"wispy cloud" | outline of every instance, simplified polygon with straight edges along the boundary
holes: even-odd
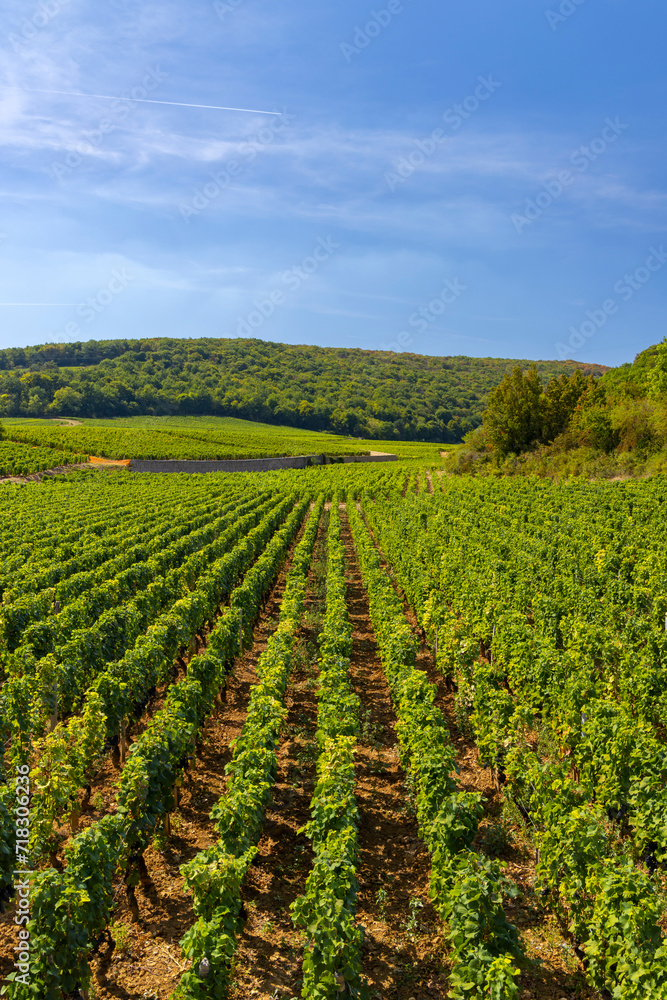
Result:
[[[488,345],[485,327],[515,324],[529,341],[567,301],[596,301],[585,276],[616,269],[603,259],[622,253],[628,241],[646,246],[667,224],[667,195],[658,166],[665,159],[660,97],[641,63],[632,60],[632,94],[623,59],[615,58],[618,80],[607,78],[599,35],[587,36],[589,59],[575,85],[568,74],[566,42],[593,29],[594,8],[555,35],[513,4],[502,15],[503,46],[492,0],[480,0],[488,17],[476,18],[469,4],[447,11],[446,32],[438,0],[423,0],[347,64],[338,47],[367,13],[351,0],[332,5],[271,5],[265,0],[240,0],[221,20],[212,1],[185,5],[178,0],[105,0],[93,6],[80,0],[55,0],[41,28],[32,23],[40,0],[6,0],[0,20],[0,229],[8,235],[0,250],[8,301],[75,301],[104,287],[110,259],[126,262],[137,277],[117,303],[117,315],[160,324],[162,332],[221,332],[322,232],[334,232],[346,249],[272,320],[271,334],[300,339],[338,334],[348,342],[387,338],[445,274],[474,272],[474,295],[442,337]],[[569,162],[569,156],[623,106],[632,113],[632,129],[582,174],[519,242],[508,221],[511,213]],[[443,114],[475,89],[479,76],[495,66],[503,87],[459,128],[449,130],[407,182],[390,192],[385,175],[443,124]],[[246,107],[289,112],[290,128],[277,135],[184,227],[180,209],[242,154],[264,123],[261,117],[175,104]],[[139,104],[105,131],[100,124],[110,117],[110,101],[25,91],[50,90],[127,97],[153,66],[165,77],[148,98],[173,103]],[[630,0],[617,0],[606,9],[605,30],[611,26]],[[112,307],[94,329],[113,333]],[[645,310],[660,293],[656,281],[640,302]]]

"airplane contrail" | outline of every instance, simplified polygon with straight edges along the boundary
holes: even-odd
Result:
[[[191,108],[215,110],[222,110],[236,112],[276,115],[281,116],[282,112],[277,112],[254,109],[250,109],[231,107],[212,106],[175,102],[171,102],[147,99],[131,98],[133,97],[122,98],[106,95],[85,94],[74,92],[63,92],[59,91],[25,88],[14,88],[27,92],[100,99],[119,101],[130,101]]]

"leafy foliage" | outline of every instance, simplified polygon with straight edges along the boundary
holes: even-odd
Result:
[[[175,995],[176,1000],[217,1000],[225,995],[235,948],[241,902],[240,887],[245,873],[255,855],[266,808],[277,771],[276,748],[286,711],[283,699],[291,667],[293,646],[305,597],[308,569],[324,502],[321,497],[310,516],[303,537],[297,546],[286,580],[278,626],[257,664],[258,682],[252,689],[247,717],[226,770],[229,779],[227,791],[210,812],[220,836],[216,844],[199,854],[182,868],[187,888],[192,890],[197,921],[181,941],[185,956],[192,961],[192,966],[182,977]],[[257,575],[253,581],[244,580],[245,595],[239,597],[237,607],[247,601],[249,588],[253,589],[256,605],[263,592]]]
[[[303,830],[312,841],[315,858],[304,892],[291,906],[295,926],[304,930],[307,940],[303,963],[304,981],[302,996],[308,1000],[331,1000],[345,990],[365,999],[369,995],[366,983],[361,980],[361,948],[364,933],[354,920],[358,887],[356,864],[358,851],[357,832],[360,819],[354,793],[356,782],[354,750],[359,729],[359,699],[352,689],[349,674],[352,645],[352,629],[346,605],[345,552],[340,536],[339,497],[334,495],[329,521],[326,611],[320,641],[317,742],[320,749],[317,766],[318,779],[311,802],[311,819]]]
[[[46,470],[53,469],[70,464],[83,463],[88,462],[88,454],[76,453],[74,448],[59,449],[48,447],[42,447],[32,443],[26,444],[17,443],[12,440],[2,440],[5,436],[3,427],[3,432],[0,436],[0,476],[26,476]]]
[[[77,836],[67,847],[68,866],[62,874],[50,868],[39,875],[39,892],[29,925],[35,965],[34,988],[50,1000],[59,998],[61,990],[72,990],[78,982],[85,987],[90,980],[89,959],[97,936],[105,929],[110,917],[113,878],[118,868],[124,869],[129,859],[146,848],[162,817],[173,809],[173,788],[188,760],[193,739],[225,681],[225,668],[240,649],[240,611],[233,594],[228,612],[219,619],[212,634],[211,651],[190,661],[186,678],[171,688],[166,703],[133,747],[117,788],[117,811]],[[253,606],[247,603],[247,587],[241,597],[254,622],[259,612],[260,602],[275,577],[304,516],[309,502],[306,498],[295,507],[291,496],[277,506],[293,509],[283,528],[274,534],[276,516],[260,523],[262,541],[270,540],[263,555],[262,570],[252,578]],[[202,619],[187,617],[175,631],[175,647],[161,637],[151,654],[150,667],[155,671],[171,665],[177,651],[202,623]],[[111,718],[124,710],[108,702],[98,716],[103,736]],[[240,545],[246,548],[246,563],[261,546],[260,540],[247,538]],[[149,685],[155,676],[144,668],[134,682],[136,686]],[[212,616],[221,595],[212,591],[206,617]],[[24,986],[10,985],[9,996],[22,998]],[[86,730],[79,743],[85,750],[93,753]],[[128,696],[129,684],[116,692]],[[76,781],[76,771],[72,766],[69,775]],[[103,704],[95,693],[95,705]]]
[[[416,642],[387,572],[381,569],[379,557],[361,517],[353,503],[347,505],[365,586],[369,595],[370,614],[398,720],[397,731],[402,762],[411,771],[417,790],[417,815],[420,833],[431,854],[431,897],[436,908],[449,923],[449,937],[453,947],[455,960],[449,996],[462,1000],[485,994],[508,1000],[519,996],[515,978],[519,974],[511,959],[523,955],[516,928],[507,921],[502,904],[503,895],[515,896],[516,888],[504,877],[498,864],[469,853],[482,812],[481,795],[459,790],[453,776],[455,755],[442,712],[434,706],[435,688],[415,665]],[[375,526],[368,500],[364,506]],[[392,532],[394,544],[401,544],[397,535]],[[411,494],[409,482],[405,496]]]
[[[587,390],[595,388],[594,377],[585,378],[579,370],[554,380],[544,389],[536,368],[532,366],[527,373],[516,366],[490,394],[487,407],[483,417],[484,430],[494,451],[501,456],[525,451],[536,444],[552,441],[567,428],[581,398]]]
[[[552,380],[542,388],[537,371],[523,372],[518,366],[491,392],[483,418],[483,427],[466,437],[467,447],[457,455],[456,471],[527,473],[550,475],[586,474],[611,477],[620,473],[633,475],[662,471],[667,467],[667,346],[666,340],[638,355],[634,363],[609,370],[601,377],[585,377],[581,369]]]
[[[539,855],[537,875],[553,910],[582,955],[590,984],[619,1000],[661,996],[667,989],[667,952],[661,931],[665,911],[659,884],[667,861],[666,796],[667,757],[663,737],[667,653],[664,536],[664,479],[608,485],[576,482],[451,480],[434,495],[406,493],[404,499],[364,504],[364,509],[432,645],[437,642],[439,668],[472,695],[472,726],[482,760],[491,765],[525,820]],[[452,880],[445,857],[433,857],[433,870],[444,886]],[[471,974],[459,988],[475,992],[475,977]]]

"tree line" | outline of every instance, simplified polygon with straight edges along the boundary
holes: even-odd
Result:
[[[535,366],[527,368],[515,366],[490,393],[481,427],[467,437],[467,446],[481,454],[490,454],[500,461],[512,455],[521,455],[547,445],[554,452],[585,448],[604,453],[633,452],[646,457],[667,447],[667,339],[639,354],[633,363],[609,370],[601,377],[577,369],[569,375],[563,374],[545,384]]]
[[[139,415],[219,415],[375,439],[456,442],[480,425],[489,395],[515,363],[506,359],[422,356],[414,354],[280,344],[251,339],[191,339],[149,338],[142,340],[91,341],[0,350],[0,416],[44,417],[63,416],[104,418]],[[600,366],[554,361],[536,363],[540,379],[547,381],[575,370],[599,374],[606,370]]]

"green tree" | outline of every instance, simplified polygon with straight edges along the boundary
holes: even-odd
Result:
[[[542,426],[540,438],[544,442],[551,442],[567,429],[579,402],[582,396],[591,383],[591,377],[587,379],[581,370],[575,370],[570,377],[563,375],[551,381],[544,394],[542,409]]]
[[[618,430],[613,427],[611,417],[612,411],[605,386],[601,380],[592,379],[580,399],[571,423],[573,445],[584,445],[609,452],[613,451],[619,444],[620,436]]]
[[[667,338],[664,338],[662,342],[657,346],[657,353],[655,362],[649,371],[647,376],[648,388],[648,396],[652,399],[658,399],[667,395]]]
[[[541,439],[543,423],[542,415],[543,407],[543,394],[539,375],[534,365],[526,373],[517,365],[490,394],[487,408],[483,420],[484,426],[494,451],[501,456],[525,451]]]
[[[55,391],[52,401],[48,407],[46,412],[58,415],[73,416],[80,415],[83,399],[82,395],[70,386],[64,386]]]

